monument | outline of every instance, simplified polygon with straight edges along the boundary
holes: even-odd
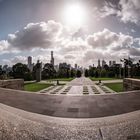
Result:
[[[38,59],[36,66],[36,82],[40,82],[41,81],[41,77],[42,67],[42,61],[41,63]]]

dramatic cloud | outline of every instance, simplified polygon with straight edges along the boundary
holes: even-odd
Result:
[[[133,47],[129,49],[129,53],[130,55],[135,57],[136,56],[137,57],[138,56],[139,58],[140,54],[140,48],[137,48]]]
[[[138,38],[133,38],[132,36],[123,34],[121,33],[118,34],[107,29],[102,30],[104,31],[94,33],[93,35],[89,35],[86,40],[88,45],[92,46],[92,49],[87,50],[85,53],[84,58],[83,56],[84,63],[89,63],[87,64],[95,63],[95,60],[97,64],[97,59],[103,59],[108,60],[106,61],[113,60],[120,61],[120,58],[128,57],[129,56],[134,57],[138,57],[140,54],[140,45],[139,43],[140,39]]]
[[[95,33],[91,35],[81,36],[84,35],[81,28],[76,31],[72,31],[65,27],[61,24],[54,21],[47,21],[49,22],[31,23],[29,24],[21,30],[16,32],[15,34],[9,34],[7,40],[0,41],[0,52],[8,51],[16,54],[16,56],[10,59],[12,60],[4,59],[3,60],[4,63],[13,64],[18,62],[27,63],[27,57],[25,57],[24,54],[28,55],[28,50],[30,50],[29,55],[36,56],[33,59],[35,63],[38,59],[43,62],[46,63],[50,61],[50,50],[54,50],[55,54],[55,63],[57,64],[60,62],[68,62],[72,64],[76,63],[80,63],[82,65],[87,65],[92,63],[96,60],[100,58],[109,60],[111,59],[118,60],[123,57],[124,53],[131,56],[136,57],[140,55],[140,38],[135,38],[131,36],[120,33],[116,33],[109,30],[110,29],[105,29],[99,32],[95,32]],[[17,57],[16,52],[18,49],[19,53]]]
[[[64,53],[69,53],[74,52],[75,54],[78,50],[78,52],[82,52],[86,50],[87,48],[88,50],[88,47],[85,41],[86,40],[84,40],[81,38],[76,38],[78,39],[70,40],[63,40],[61,43],[61,47],[60,51]]]
[[[0,43],[0,51],[2,51],[7,50],[9,45],[7,41],[5,40],[1,40]]]
[[[93,48],[104,49],[104,50],[107,49],[113,49],[117,50],[117,48],[126,48],[132,45],[133,43],[133,37],[130,37],[132,36],[121,34],[123,33],[118,34],[107,29],[105,29],[101,32],[98,32],[88,36],[87,39],[88,44],[92,46]]]
[[[131,22],[137,24],[139,24],[140,22],[140,0],[120,0],[118,4],[119,5],[113,5],[113,4],[109,2],[105,2],[105,3],[104,7],[99,11],[101,11],[100,16],[103,17],[109,16],[112,15],[118,16],[122,22],[123,21],[124,23]]]
[[[11,47],[14,47],[20,50],[24,50],[38,48],[48,48],[54,45],[51,44],[54,44],[57,40],[57,39],[61,32],[62,28],[61,24],[57,23],[53,21],[48,21],[47,23],[43,22],[37,23],[31,23],[26,26],[23,30],[18,31],[14,34],[9,34],[8,39],[8,41]]]

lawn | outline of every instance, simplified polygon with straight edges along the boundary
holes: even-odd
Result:
[[[56,80],[63,81],[71,81],[75,78],[57,78],[53,79],[49,79],[46,81],[58,81]]]
[[[105,86],[106,86],[113,90],[117,92],[122,92],[123,90],[123,83],[106,83]]]
[[[27,91],[36,92],[49,87],[53,85],[52,84],[48,84],[38,83],[26,83],[28,84],[24,84],[24,90]]]
[[[102,80],[100,81],[113,80],[119,80],[116,78],[109,78],[103,77],[99,78],[91,77],[89,78],[93,81],[97,81]]]

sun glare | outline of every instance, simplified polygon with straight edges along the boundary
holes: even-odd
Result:
[[[64,13],[64,17],[67,24],[74,26],[81,26],[83,23],[84,25],[84,23],[86,19],[86,11],[84,7],[82,6],[84,5],[76,4],[72,4],[74,5],[70,5],[66,6]]]

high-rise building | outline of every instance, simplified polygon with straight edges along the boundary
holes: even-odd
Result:
[[[54,62],[53,51],[51,51],[51,59],[50,63],[54,66]]]
[[[101,67],[100,60],[99,58],[98,61],[98,67]]]
[[[115,65],[116,63],[116,61],[112,61],[112,65]]]
[[[75,65],[75,70],[79,69],[78,68],[78,65],[76,63]]]
[[[116,61],[109,61],[109,66],[112,66],[116,64]]]
[[[106,64],[106,61],[104,60],[102,60],[102,67],[103,69]]]
[[[112,64],[112,61],[109,61],[109,65],[111,68]]]
[[[30,55],[28,58],[28,62],[27,66],[30,70],[31,72],[33,69],[34,64],[32,64],[32,57]]]
[[[28,65],[29,67],[32,63],[32,57],[30,55],[28,58]]]

